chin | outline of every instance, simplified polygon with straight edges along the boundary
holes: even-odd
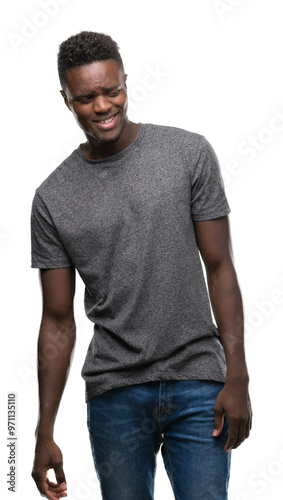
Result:
[[[111,138],[103,137],[96,137],[98,144],[106,144],[116,142],[119,140],[121,133],[120,131],[117,135]]]

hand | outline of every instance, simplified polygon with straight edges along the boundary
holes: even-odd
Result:
[[[63,461],[62,454],[59,448],[53,440],[48,440],[38,439],[35,451],[35,456],[32,473],[32,476],[36,483],[38,489],[42,496],[44,496],[50,500],[56,500],[67,496],[66,490],[67,488],[66,481],[63,469]],[[47,476],[47,471],[53,467],[56,477],[57,483],[50,482]]]
[[[213,436],[218,437],[222,431],[223,425],[224,415],[227,415],[229,427],[229,432],[228,439],[224,448],[226,452],[232,449],[237,449],[244,440],[248,438],[252,425],[252,410],[247,385],[246,383],[236,382],[226,382],[223,388],[218,395],[214,407],[214,412],[215,416],[214,421],[214,427]]]

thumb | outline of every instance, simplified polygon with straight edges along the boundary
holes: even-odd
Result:
[[[62,464],[55,465],[54,463],[54,470],[56,478],[58,485],[62,486],[66,486],[66,480]]]
[[[224,421],[224,416],[223,412],[220,411],[215,409],[214,412],[214,425],[213,436],[215,437],[219,436],[222,430]]]

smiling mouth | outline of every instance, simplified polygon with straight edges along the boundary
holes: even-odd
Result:
[[[116,114],[104,120],[95,121],[95,122],[99,127],[100,128],[104,129],[104,130],[113,128],[115,126],[117,118],[118,113],[116,113]]]

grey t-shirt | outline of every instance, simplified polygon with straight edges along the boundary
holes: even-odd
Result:
[[[225,195],[218,162],[212,147],[203,136],[173,127],[141,124],[137,138],[122,152],[103,160],[89,160],[84,157],[79,146],[36,190],[32,210],[32,267],[47,268],[75,267],[85,284],[85,307],[87,316],[94,322],[94,334],[89,346],[82,372],[86,385],[86,400],[116,387],[158,380],[182,380],[195,379],[224,381],[226,372],[225,356],[218,331],[212,320],[207,290],[195,237],[193,221],[209,220],[227,215],[230,211]]]

